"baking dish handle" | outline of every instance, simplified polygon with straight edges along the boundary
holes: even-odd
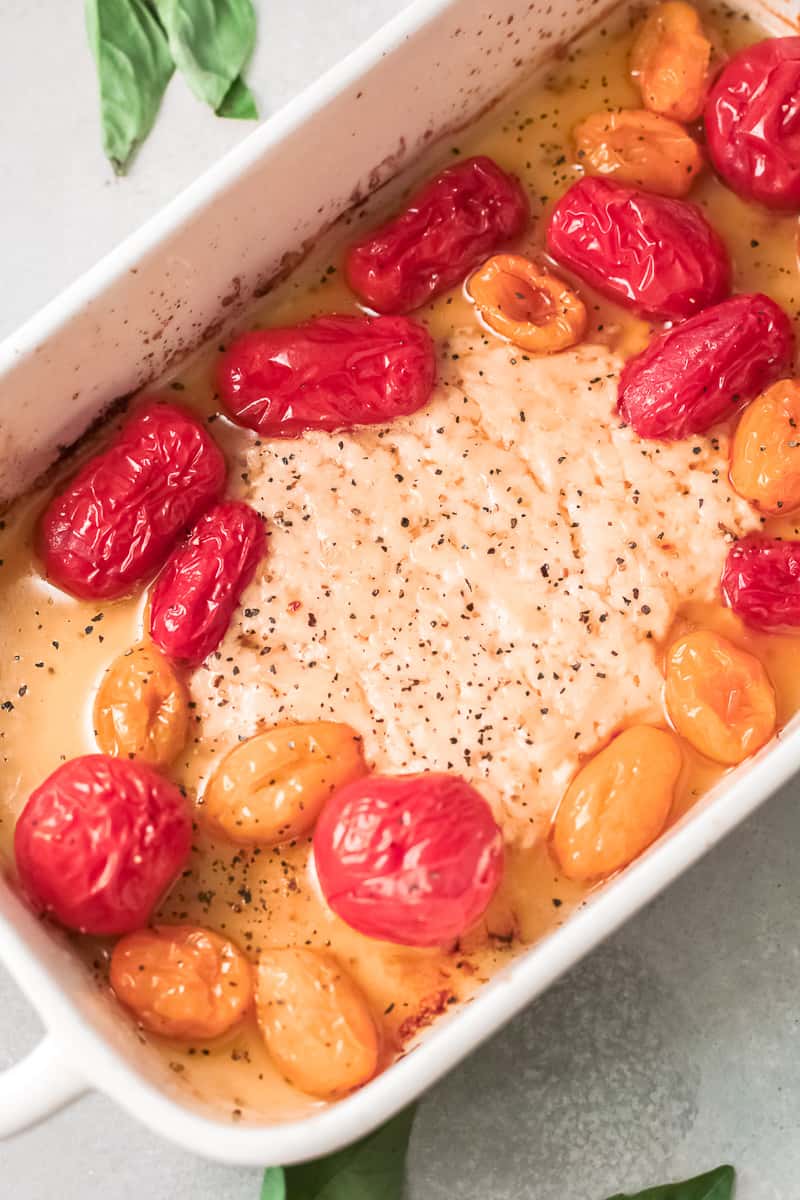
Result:
[[[48,1033],[32,1051],[18,1063],[0,1073],[0,1138],[6,1138],[37,1123],[88,1091],[89,1084],[65,1059]]]

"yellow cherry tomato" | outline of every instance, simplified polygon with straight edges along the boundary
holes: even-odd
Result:
[[[738,494],[755,504],[766,513],[789,513],[800,507],[800,380],[785,379],[774,384],[744,409],[733,440],[731,460],[731,482]]]
[[[667,655],[665,699],[669,716],[676,730],[701,753],[713,760],[726,765],[738,764],[761,748],[773,734],[776,723],[776,701],[773,687],[760,661],[725,638],[708,630],[699,630],[680,637],[671,647]]]
[[[644,20],[633,47],[631,59],[631,71],[641,90],[644,106],[650,110],[680,122],[692,122],[701,117],[710,81],[711,43],[705,34],[697,11],[690,5],[679,0],[668,0],[654,8]]]
[[[283,1076],[301,1091],[324,1098],[341,1096],[366,1083],[377,1071],[379,1051],[378,1032],[365,998],[358,987],[333,956],[324,952],[305,948],[288,948],[262,951],[258,964],[256,1002],[259,1026],[271,1056]]]
[[[515,345],[536,354],[548,354],[563,350],[581,341],[586,329],[587,315],[583,302],[564,282],[552,275],[541,273],[535,264],[521,255],[511,254],[498,254],[489,259],[468,280],[466,290],[485,324]]]
[[[252,970],[246,957],[232,941],[206,929],[187,924],[143,929],[122,937],[113,950],[110,971],[111,985],[119,1001],[133,1012],[141,1025],[151,1032],[176,1039],[212,1039],[228,1031],[248,1010],[253,999]]]
[[[219,764],[206,789],[201,810],[205,820],[231,840],[243,844],[271,844],[300,837],[312,828],[326,800],[335,789],[366,773],[361,738],[346,724],[320,721],[309,723],[286,723],[251,738],[232,749]]]
[[[680,124],[659,114],[645,110],[625,110],[617,112],[602,112],[591,115],[575,128],[574,137],[579,162],[588,174],[614,177],[618,181],[670,197],[682,197],[687,194],[703,166],[703,157],[698,145]]]
[[[563,872],[570,879],[587,881],[604,877],[624,867],[645,850],[663,829],[668,817],[682,763],[680,747],[674,735],[662,729],[642,725],[632,727],[622,732],[585,764],[570,784],[557,811],[553,831],[553,850]]]
[[[188,697],[185,687],[166,658],[154,646],[141,644],[117,658],[103,677],[94,703],[94,727],[98,748],[104,753],[121,757],[134,758],[158,767],[169,765],[184,746],[188,730]]]

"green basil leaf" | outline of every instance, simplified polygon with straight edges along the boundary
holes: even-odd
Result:
[[[734,1192],[735,1172],[733,1166],[723,1165],[705,1174],[683,1182],[657,1186],[635,1194],[617,1194],[608,1200],[732,1200]]]
[[[255,99],[243,79],[239,75],[234,81],[215,114],[220,117],[246,120],[259,118]]]
[[[99,86],[104,151],[118,174],[124,173],[130,158],[152,128],[165,90],[173,72],[173,63],[164,31],[143,0],[86,0],[86,19],[89,42],[96,61]]]
[[[286,1200],[286,1184],[284,1170],[280,1167],[267,1168],[264,1175],[260,1197],[260,1200]]]
[[[285,1168],[286,1200],[401,1200],[404,1186],[406,1157],[415,1111],[413,1107],[405,1110],[367,1137],[345,1149],[319,1160]],[[262,1191],[262,1200],[283,1200],[278,1192]],[[269,1179],[274,1169],[265,1172],[264,1188],[275,1186]]]
[[[217,111],[251,55],[255,41],[256,18],[252,0],[154,0],[155,9],[166,32],[172,57],[194,94]]]

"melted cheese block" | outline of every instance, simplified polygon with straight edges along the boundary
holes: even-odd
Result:
[[[551,358],[531,359],[503,343],[464,336],[444,348],[437,391],[427,409],[386,427],[360,428],[342,435],[309,433],[299,440],[255,444],[249,452],[242,494],[271,521],[270,553],[218,655],[192,680],[201,736],[220,750],[261,727],[285,720],[333,719],[348,722],[364,737],[366,756],[379,771],[457,770],[484,791],[511,841],[528,845],[546,833],[554,810],[580,759],[634,719],[662,722],[660,647],[681,602],[713,599],[730,538],[758,525],[758,517],[728,486],[728,438],[697,438],[671,445],[642,441],[621,424],[614,405],[621,361],[602,347],[586,346]]]

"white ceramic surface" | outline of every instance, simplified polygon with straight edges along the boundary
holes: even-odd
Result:
[[[508,0],[494,6],[422,1],[271,124],[258,132],[163,214],[0,348],[0,428],[10,490],[27,482],[52,454],[54,446],[79,432],[104,404],[143,380],[143,340],[161,329],[176,298],[191,297],[159,341],[149,367],[155,370],[214,319],[236,273],[241,278],[231,312],[297,243],[335,213],[356,185],[366,186],[377,161],[385,174],[395,167],[402,137],[407,158],[428,130],[461,119],[521,72],[532,48],[545,49],[547,42],[533,34],[534,7]],[[685,822],[557,934],[529,952],[485,990],[477,1001],[434,1028],[421,1048],[354,1097],[312,1119],[272,1129],[231,1127],[180,1104],[154,1055],[148,1058],[114,1011],[86,990],[85,976],[64,943],[47,933],[4,886],[0,892],[0,952],[43,1016],[51,1036],[31,1058],[0,1080],[0,1128],[9,1133],[90,1085],[106,1091],[147,1124],[199,1153],[227,1161],[265,1163],[313,1156],[350,1140],[408,1101],[523,1006],[742,819],[800,765],[800,731],[793,727],[776,746],[711,796]],[[588,18],[578,2],[548,15],[551,38]],[[53,422],[53,380],[78,379]],[[457,86],[473,63],[482,68],[473,91],[465,93]],[[402,112],[403,129],[391,127],[385,113]],[[383,103],[358,105],[374,88]],[[514,15],[517,28],[509,39],[507,18]],[[122,311],[137,318],[122,327]]]

